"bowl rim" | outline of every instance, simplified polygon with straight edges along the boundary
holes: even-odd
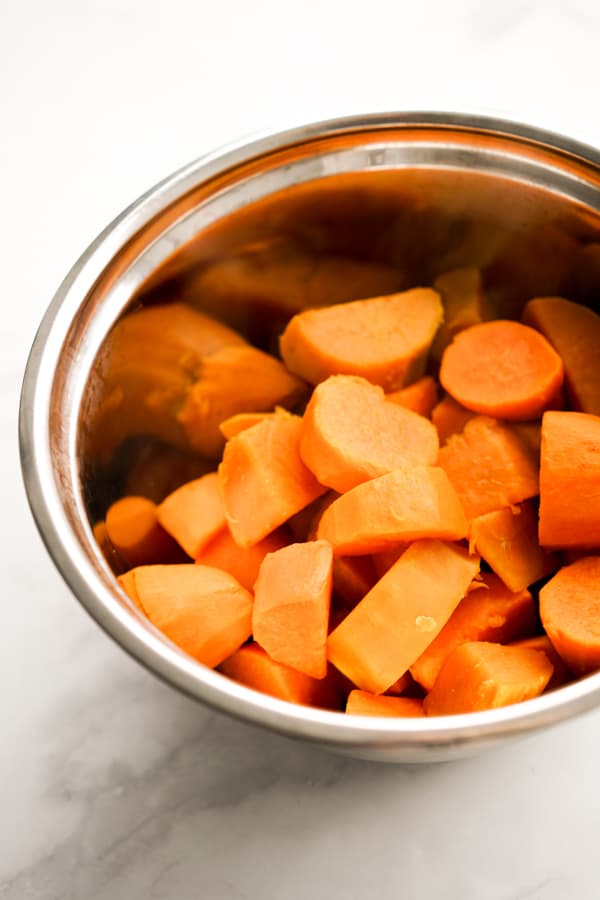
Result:
[[[62,507],[61,494],[53,473],[50,448],[51,399],[54,373],[74,316],[95,282],[119,249],[159,212],[211,176],[283,147],[341,133],[411,126],[438,127],[495,134],[547,147],[600,167],[600,151],[554,132],[496,117],[445,112],[415,111],[357,115],[315,122],[230,143],[189,163],[150,188],[115,218],[85,250],[61,283],[43,318],[32,345],[23,379],[19,417],[19,439],[22,473],[28,501],[40,535],[59,572],[85,610],[127,653],[163,680],[188,695],[237,718],[292,737],[299,737],[349,751],[365,746],[413,750],[490,743],[510,734],[522,733],[554,724],[591,709],[600,703],[600,672],[529,701],[495,710],[427,719],[397,719],[369,718],[299,706],[259,693],[197,663],[140,620],[140,614],[124,603],[116,583],[110,589],[91,564]]]

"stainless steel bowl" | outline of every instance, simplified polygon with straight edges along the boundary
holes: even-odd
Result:
[[[90,466],[86,437],[93,425],[98,389],[95,364],[109,329],[130,304],[179,297],[206,305],[245,330],[256,331],[257,305],[202,292],[202,273],[216,262],[233,258],[264,240],[292,239],[313,252],[360,256],[396,269],[404,284],[428,283],[438,267],[470,263],[482,266],[488,290],[516,308],[530,296],[564,291],[586,303],[600,298],[600,273],[594,243],[600,241],[600,153],[559,136],[504,121],[447,114],[414,113],[366,116],[314,124],[233,147],[195,162],[159,184],[122,213],[95,241],[71,270],[51,303],[33,345],[23,385],[20,426],[22,465],[30,504],[46,546],[69,587],[94,619],[129,653],[171,685],[212,706],[253,723],[354,756],[400,762],[446,760],[561,721],[600,703],[600,673],[523,704],[483,713],[424,720],[364,719],[287,704],[243,687],[193,661],[164,638],[125,600],[93,539],[88,515],[104,489]],[[262,324],[275,321],[262,310]]]

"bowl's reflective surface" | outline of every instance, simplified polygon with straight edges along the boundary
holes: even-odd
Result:
[[[599,703],[600,674],[525,704],[487,713],[426,721],[366,721],[288,705],[246,689],[198,665],[172,646],[127,604],[92,540],[89,525],[156,450],[156,440],[145,437],[129,440],[108,463],[98,461],[93,451],[101,422],[96,414],[102,398],[102,346],[113,323],[131,306],[183,300],[235,327],[264,349],[273,349],[285,320],[303,306],[334,302],[431,283],[438,273],[465,264],[480,266],[488,296],[515,315],[531,296],[560,294],[592,306],[600,301],[600,156],[552,136],[499,122],[416,115],[371,118],[319,125],[265,140],[198,163],[172,177],[135,204],[100,237],[73,270],[58,293],[35,342],[25,382],[21,424],[23,464],[31,504],[48,548],[71,588],[97,621],[137,658],[170,683],[222,709],[292,735],[315,740],[340,751],[375,758],[418,761],[453,757],[513,734],[554,722]],[[209,464],[188,454],[189,470]]]

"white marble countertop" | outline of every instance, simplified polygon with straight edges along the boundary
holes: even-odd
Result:
[[[593,0],[506,0],[497,4],[474,0],[363,3],[320,0],[295,5],[266,0],[199,3],[192,0],[53,0],[6,0],[0,5],[2,326],[0,330],[0,414],[2,610],[0,784],[0,897],[4,900],[131,900],[375,898],[490,900],[592,900],[598,897],[597,847],[600,824],[600,712],[470,761],[430,767],[403,768],[346,760],[247,727],[196,705],[168,689],[123,654],[80,609],[50,564],[26,508],[18,470],[16,439],[17,397],[25,357],[38,322],[62,276],[97,232],[130,201],[172,169],[225,141],[254,130],[360,110],[392,108],[472,108],[548,125],[599,144],[598,83],[600,8]]]

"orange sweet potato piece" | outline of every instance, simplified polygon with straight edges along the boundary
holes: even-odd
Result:
[[[555,574],[541,590],[539,598],[542,624],[555,649],[573,672],[580,675],[593,672],[600,668],[600,556],[587,556],[565,567]]]
[[[518,503],[537,495],[539,489],[537,464],[533,454],[510,427],[490,418],[478,416],[468,421],[462,434],[452,436],[439,452],[438,465],[446,471],[460,499],[467,518],[471,519],[482,514]]]
[[[416,698],[396,697],[376,695],[360,690],[352,690],[347,699],[346,713],[352,715],[398,717],[425,717],[422,701]]]
[[[466,409],[459,404],[451,396],[446,396],[432,409],[431,419],[438,431],[440,445],[444,445],[451,436],[462,432],[467,422],[476,415],[471,411]]]
[[[157,506],[149,499],[137,496],[126,496],[114,502],[109,508],[106,514],[106,527],[107,535],[112,545],[129,567],[157,563],[163,563],[179,561],[185,558],[172,538],[159,523]]]
[[[537,418],[553,401],[563,382],[563,366],[561,358],[546,339],[536,330],[520,323],[508,320],[496,320],[475,325],[458,333],[443,354],[439,375],[442,386],[461,405],[479,414],[514,420],[527,420]]]
[[[203,359],[197,379],[187,392],[186,399],[178,415],[191,447],[204,456],[215,458],[221,454],[225,440],[219,426],[223,421],[237,413],[273,410],[276,405],[293,406],[306,394],[306,385],[277,359],[251,346],[228,346]]]
[[[392,549],[400,543],[429,538],[437,538],[450,541],[465,538],[468,533],[468,524],[456,493],[445,472],[441,468],[417,466],[413,468],[398,469],[359,485],[339,497],[322,514],[318,528],[318,537],[330,542],[336,555],[362,555]]]
[[[486,641],[505,643],[531,634],[536,630],[537,618],[535,605],[531,594],[526,590],[511,592],[494,574],[487,574],[482,577],[485,587],[466,594],[438,635],[411,667],[411,675],[426,690],[431,690],[447,657],[460,644],[471,641]]]
[[[466,592],[479,567],[479,558],[471,556],[461,547],[434,540],[414,542],[394,565],[328,637],[328,656],[331,662],[357,686],[373,693],[383,693],[415,662],[440,631]]]
[[[124,561],[110,540],[104,520],[100,520],[94,524],[92,531],[95,539],[102,554],[113,572],[118,575],[124,571],[127,567]]]
[[[523,321],[540,331],[560,355],[564,364],[566,390],[570,406],[575,410],[600,416],[600,368],[598,364],[598,348],[600,344],[600,316],[587,307],[569,301],[559,297],[544,297],[534,299],[528,302],[523,312]]]
[[[408,466],[434,464],[437,458],[439,443],[436,429],[427,419],[405,408],[386,401],[381,388],[355,376],[340,375],[330,377],[316,387],[306,409],[303,421],[300,448],[301,457],[320,482],[342,493],[363,482],[396,469]]]
[[[242,412],[229,417],[220,423],[219,428],[225,439],[228,440],[248,428],[275,414],[272,412]]]
[[[227,527],[216,535],[202,550],[196,558],[196,563],[218,568],[228,572],[232,575],[249,591],[253,591],[261,564],[267,554],[272,553],[284,547],[291,542],[291,535],[283,528],[278,529],[267,536],[257,543],[245,548],[238,546]]]
[[[177,353],[190,355],[178,361],[188,367],[199,358],[210,355],[228,346],[244,346],[248,343],[238,332],[214,318],[205,314],[186,304],[176,303],[154,305],[134,310],[119,321],[111,333],[115,345],[114,352],[121,351],[129,358],[134,350],[146,355],[151,345],[152,353],[170,365]]]
[[[172,536],[191,558],[196,558],[211,540],[226,527],[225,515],[219,492],[217,473],[213,472],[185,484],[164,499],[158,508],[158,519],[163,528]]]
[[[261,565],[256,583],[252,622],[253,637],[272,659],[298,670],[314,678],[324,678],[327,673],[326,645],[332,588],[332,549],[328,542],[320,540],[293,544],[266,555]]]
[[[209,667],[216,667],[232,654],[251,636],[252,596],[230,574],[211,567],[191,564],[169,565],[143,566],[133,570],[135,590],[142,608],[150,621],[172,641],[192,657]]]
[[[544,635],[538,635],[513,642],[511,646],[522,647],[544,652],[553,667],[553,672],[550,680],[547,685],[546,690],[551,690],[571,680],[573,677],[564,661],[556,651],[548,636]]]
[[[430,376],[425,376],[412,384],[404,388],[386,394],[386,400],[407,408],[427,418],[431,417],[432,410],[438,401],[438,389],[435,380]]]
[[[414,687],[416,683],[408,671],[407,671],[386,690],[385,695],[400,696],[408,689]],[[382,696],[381,694],[376,696]]]
[[[177,417],[178,410],[200,374],[203,359],[227,346],[245,346],[247,341],[228,327],[182,303],[141,308],[127,315],[116,324],[105,343],[95,375],[100,401],[94,417],[94,426],[89,445],[89,451],[103,462],[107,462],[116,448],[128,437],[143,435],[151,436],[183,449],[189,449],[188,439]]]
[[[135,584],[135,569],[132,569],[120,575],[119,575],[117,579],[121,588],[137,608],[143,613],[145,612],[141,604]]]
[[[264,650],[256,643],[250,643],[242,647],[220,665],[219,671],[246,686],[288,702],[329,709],[341,709],[341,696],[336,678],[315,679],[297,670],[272,660]]]
[[[218,473],[220,490],[228,525],[236,542],[244,548],[257,543],[327,490],[319,483],[301,459],[299,451],[302,421],[299,417],[281,411],[275,415],[242,432],[227,442]]]
[[[448,656],[432,689],[423,702],[426,715],[447,715],[486,710],[524,701],[535,697],[543,692],[552,675],[552,666],[545,653],[526,648],[483,642],[468,642],[460,645]]]
[[[315,385],[335,374],[348,374],[361,376],[389,391],[399,388],[423,375],[428,351],[443,316],[441,300],[435,291],[425,288],[418,288],[402,293],[352,302],[320,309],[310,309],[293,316],[280,339],[281,354],[289,369]]]
[[[550,411],[545,414],[542,421],[542,436],[540,474],[539,541],[543,547],[586,548],[600,547],[600,518],[598,511],[600,500],[600,416],[574,412]]]
[[[511,591],[519,591],[529,586],[557,569],[559,564],[557,557],[546,552],[539,546],[537,533],[538,527],[537,513],[531,502],[527,501],[517,506],[489,512],[472,520],[470,535],[471,545]]]
[[[106,525],[104,520],[99,520],[93,525],[92,530],[95,539],[103,553],[105,553],[105,548],[109,549],[110,542],[107,534]]]

